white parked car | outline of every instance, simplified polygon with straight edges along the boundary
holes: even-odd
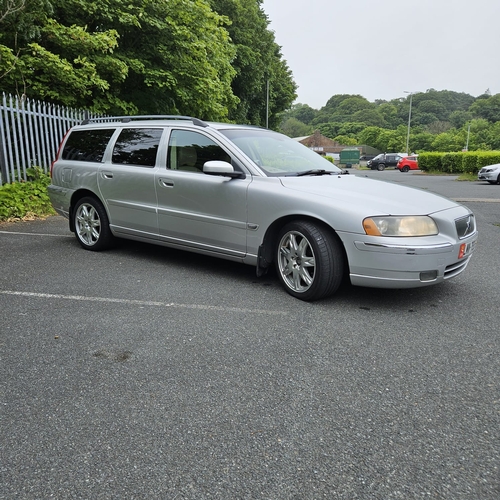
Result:
[[[478,180],[484,180],[492,184],[500,184],[500,163],[481,168],[478,174]]]
[[[259,276],[273,266],[284,289],[293,296],[305,300],[315,300],[334,294],[344,277],[356,285],[384,288],[411,288],[439,283],[463,272],[472,255],[477,237],[475,218],[469,209],[452,201],[428,192],[346,174],[316,153],[286,136],[261,128],[231,124],[209,123],[187,117],[125,117],[85,123],[72,129],[64,139],[52,167],[52,181],[49,192],[55,211],[69,219],[69,226],[84,249],[100,250],[110,247],[116,237],[138,240],[254,265]]]

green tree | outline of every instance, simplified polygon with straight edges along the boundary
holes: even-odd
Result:
[[[289,108],[295,99],[296,84],[293,80],[292,74],[281,54],[281,50],[275,41],[274,33],[268,29],[269,21],[261,6],[262,0],[209,0],[214,11],[228,18],[230,22],[226,28],[236,49],[236,55],[232,63],[236,73],[232,83],[232,90],[239,100],[237,106],[230,111],[229,117],[232,121],[262,125],[266,123],[267,104],[269,104],[269,125],[273,128],[279,124],[280,118],[279,114]],[[269,103],[266,97],[269,84]]]
[[[380,136],[383,130],[382,127],[370,126],[361,131],[358,135],[359,143],[362,144],[374,147],[376,147],[375,145],[379,143]]]
[[[132,103],[140,113],[173,113],[192,114],[208,119],[222,119],[227,117],[229,109],[235,106],[237,101],[231,90],[231,81],[235,73],[230,64],[235,54],[225,27],[228,21],[212,11],[207,0],[134,0],[124,3],[119,0],[108,0],[105,5],[101,1],[57,0],[58,6],[56,13],[69,24],[86,25],[92,32],[104,29],[114,29],[120,36],[119,45],[114,55],[127,65],[128,72],[122,84],[114,87],[106,94],[99,97],[104,100],[110,96],[119,102]]]
[[[440,120],[446,120],[449,113],[445,105],[438,101],[434,100],[427,99],[415,104],[414,110],[415,114],[424,113],[431,113],[436,116]]]
[[[307,125],[311,124],[312,120],[318,115],[318,111],[310,107],[309,105],[305,104],[298,103],[293,105],[286,113],[287,116],[291,116],[302,122]]]
[[[77,26],[64,26],[49,16],[53,14],[52,5],[47,2],[34,0],[27,3],[25,7],[4,20],[0,40],[0,77],[0,86],[1,90],[38,99],[51,100],[64,105],[75,106],[88,101],[93,92],[106,91],[109,87],[109,82],[99,74],[99,59],[105,59],[117,46],[117,33],[112,30],[95,33],[90,33],[84,28]],[[52,50],[59,45],[59,50]]]
[[[398,109],[401,105],[401,101],[394,101],[397,103],[391,102],[392,103],[384,102],[377,106],[377,111],[381,114],[383,118],[383,122],[387,128],[395,128],[404,122],[399,118],[398,113]],[[382,126],[381,124],[377,126]]]
[[[25,0],[3,0],[0,3],[0,22],[1,22],[8,17],[17,13],[24,9],[25,5]]]
[[[324,122],[342,122],[355,121],[352,118],[355,113],[363,110],[375,109],[375,105],[371,103],[365,98],[359,95],[341,94],[343,95],[335,95],[331,97],[320,111],[317,118],[313,121],[317,123],[320,119]]]
[[[486,98],[477,99],[470,107],[469,110],[475,118],[483,118],[491,122],[496,122],[500,121],[500,93]]]
[[[340,130],[343,124],[339,123],[320,123],[319,125],[314,128],[318,129],[321,133],[321,134],[328,138],[333,139],[340,134]]]
[[[435,136],[428,132],[422,131],[411,134],[409,146],[411,152],[425,152],[432,151],[432,142]]]
[[[465,139],[464,134],[459,131],[453,129],[446,132],[441,133],[435,136],[432,142],[431,146],[432,150],[436,151],[445,152],[456,152],[461,151],[464,147],[465,143]]]
[[[463,126],[472,119],[472,113],[471,113],[467,111],[460,110],[456,110],[451,113],[449,117],[449,120],[453,127],[457,128],[461,128]]]
[[[370,109],[366,108],[357,111],[352,114],[352,122],[360,122],[372,126],[377,126],[384,127],[386,124],[385,120],[382,114],[378,109]]]
[[[349,136],[343,135],[339,135],[334,138],[334,140],[343,145],[350,146],[357,145],[358,141],[354,138]]]
[[[207,0],[131,0],[125,3],[118,0],[97,1],[93,0],[55,0],[49,5],[40,0],[34,0],[16,21],[10,23],[8,32],[2,35],[2,57],[7,51],[10,57],[4,59],[11,64],[9,72],[5,71],[5,62],[1,68],[5,76],[0,82],[2,90],[23,93],[33,98],[50,99],[57,103],[89,108],[95,111],[111,113],[174,113],[191,114],[208,119],[225,119],[238,102],[230,87],[235,73],[231,63],[236,53],[226,29],[228,19],[213,12]],[[20,31],[30,17],[33,22],[31,30]],[[16,33],[22,33],[26,43],[20,47],[16,46],[20,38]]]
[[[280,126],[280,131],[284,134],[292,138],[297,137],[301,137],[311,135],[313,131],[311,126],[305,124],[297,119],[293,117],[288,117]]]
[[[431,125],[432,123],[439,122],[439,119],[437,115],[433,113],[425,112],[420,112],[414,114],[411,119],[411,124],[414,125]]]

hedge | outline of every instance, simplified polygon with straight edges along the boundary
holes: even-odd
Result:
[[[446,173],[460,174],[463,173],[477,174],[480,169],[485,166],[500,163],[500,151],[495,151],[481,152],[475,151],[473,152],[451,153],[447,152],[435,153],[420,153],[418,159],[419,169],[426,171],[434,171]]]

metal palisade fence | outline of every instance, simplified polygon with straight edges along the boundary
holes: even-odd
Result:
[[[27,169],[34,166],[39,166],[47,173],[50,168],[50,164],[54,160],[60,143],[68,129],[84,120],[95,116],[85,110],[79,110],[51,104],[46,102],[36,101],[3,93],[0,105],[0,186],[4,183],[10,183],[27,179]]]

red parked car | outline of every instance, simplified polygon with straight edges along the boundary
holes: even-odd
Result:
[[[418,156],[406,156],[408,157],[401,158],[398,163],[397,165],[397,169],[398,169],[402,172],[407,172],[410,170],[418,170]]]

